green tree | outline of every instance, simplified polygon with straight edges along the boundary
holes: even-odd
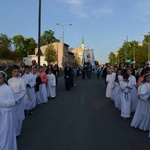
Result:
[[[53,45],[51,44],[49,44],[46,49],[45,52],[45,61],[47,61],[49,63],[54,63],[57,59],[57,55],[56,50],[55,50]]]
[[[109,55],[109,61],[112,67],[113,66],[116,64],[117,64],[116,59],[116,57],[114,53],[112,51]]]
[[[21,35],[16,35],[12,38],[15,49],[16,52],[17,50],[17,54],[18,53],[20,57],[24,57],[27,56],[27,50],[25,48],[24,43],[25,45],[24,40],[25,40],[23,36]]]
[[[43,35],[41,37],[41,45],[40,43],[41,46],[49,44],[55,42],[59,42],[58,38],[57,40],[56,38],[54,34],[55,34],[55,32],[51,30],[46,30],[48,31],[44,31]]]
[[[35,50],[35,49],[37,46],[37,45],[34,39],[32,38],[25,38],[21,35],[17,35],[12,38],[13,39],[13,43],[15,48],[15,51],[18,53],[19,57],[23,58],[21,57],[26,57],[28,53],[29,54],[34,54]]]
[[[11,38],[10,38],[5,34],[0,34],[0,58],[6,58],[4,59],[12,58],[10,57],[11,51],[11,45],[12,43]]]
[[[25,48],[27,53],[31,55],[35,53],[35,49],[37,46],[37,45],[34,39],[32,38],[25,38],[24,41],[24,48]]]

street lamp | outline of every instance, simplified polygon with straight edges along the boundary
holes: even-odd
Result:
[[[40,43],[41,29],[41,0],[39,0],[39,4],[38,17],[38,51],[36,55],[38,56],[38,64],[40,67],[40,56],[43,55],[40,49]]]
[[[133,58],[134,62],[133,60],[134,70],[135,68],[135,62],[136,64],[135,55],[135,43],[134,45],[133,54]]]
[[[128,58],[127,54],[128,56],[128,51],[127,53],[128,49],[128,36],[127,36],[125,41],[123,42],[125,43],[124,48],[125,58],[125,62],[126,62]]]
[[[147,52],[148,58],[148,62],[150,66],[150,32],[148,32],[148,54]],[[145,37],[147,35],[142,34],[141,35]]]
[[[58,25],[62,27],[62,50],[63,54],[62,61],[62,65],[64,62],[64,58],[65,60],[64,56],[65,52],[64,51],[64,27],[67,26],[72,26],[72,24],[64,24],[56,23],[56,25]]]

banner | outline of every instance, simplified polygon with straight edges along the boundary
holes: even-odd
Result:
[[[95,62],[93,50],[84,50],[83,55],[83,62],[82,60],[83,64],[87,64],[86,63],[93,65],[91,66],[95,65]]]

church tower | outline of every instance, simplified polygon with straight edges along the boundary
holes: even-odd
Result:
[[[81,47],[84,51],[85,50],[84,37],[82,37],[82,40]]]

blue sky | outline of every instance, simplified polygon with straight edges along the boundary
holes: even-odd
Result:
[[[110,52],[115,51],[122,45],[127,35],[129,41],[136,40],[142,43],[143,37],[139,34],[147,34],[150,30],[150,1],[148,0],[84,0],[42,0],[42,23],[41,34],[45,31],[50,29],[55,31],[55,37],[61,40],[62,34],[62,27],[56,25],[56,23],[65,24],[72,23],[72,26],[64,26],[65,38],[65,43],[69,44],[71,49],[77,47],[81,44],[82,36],[84,37],[86,47],[94,50],[95,57],[100,63],[104,63],[108,61],[108,56]],[[21,34],[25,37],[33,37],[37,42],[37,32],[38,10],[38,0],[0,0],[0,33],[7,34],[10,38],[18,34]]]

